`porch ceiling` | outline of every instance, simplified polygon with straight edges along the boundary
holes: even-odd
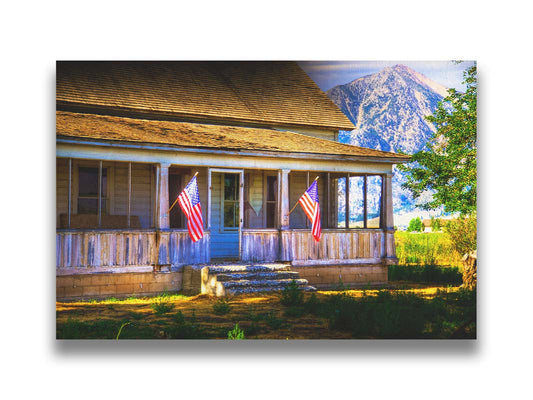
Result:
[[[287,131],[229,126],[138,119],[61,111],[56,111],[56,129],[57,137],[65,137],[98,140],[171,145],[199,149],[270,152],[299,153],[305,158],[304,154],[353,156],[395,163],[409,161],[410,156],[349,145]]]

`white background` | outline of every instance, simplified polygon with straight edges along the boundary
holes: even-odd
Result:
[[[4,398],[25,398],[49,395],[54,399],[111,398],[115,399],[214,398],[376,398],[483,398],[489,395],[511,399],[530,396],[532,318],[531,302],[531,176],[530,167],[533,132],[531,126],[531,21],[524,2],[409,1],[343,2],[238,1],[198,2],[114,1],[9,2],[2,5],[1,50],[2,215],[1,222],[2,366],[1,380]],[[55,61],[67,59],[280,59],[305,60],[433,60],[462,59],[477,60],[479,73],[479,271],[478,340],[474,342],[420,341],[210,342],[101,342],[59,343],[55,341],[54,267],[55,165]]]

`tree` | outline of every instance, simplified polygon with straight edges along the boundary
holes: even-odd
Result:
[[[430,225],[433,232],[437,232],[441,230],[441,226],[440,219],[436,218],[435,218],[432,216],[431,218]]]
[[[402,186],[410,190],[415,199],[420,198],[423,193],[429,191],[433,193],[431,200],[418,204],[422,208],[428,210],[443,207],[445,212],[460,214],[459,221],[446,229],[456,246],[457,250],[465,254],[465,260],[471,260],[476,250],[476,235],[477,167],[476,161],[477,151],[477,70],[475,64],[463,72],[466,89],[464,93],[448,88],[448,96],[441,101],[433,115],[425,118],[435,124],[436,132],[427,143],[426,148],[412,155],[412,163],[398,168],[407,172],[407,180]],[[477,273],[476,266],[472,267],[472,262],[468,261],[470,265],[465,264],[462,283],[466,286],[475,286]]]
[[[470,215],[476,212],[477,134],[477,72],[475,65],[466,70],[463,74],[467,90],[463,93],[453,89],[448,89],[448,96],[441,101],[433,115],[425,118],[435,124],[436,132],[426,144],[426,148],[412,155],[412,163],[399,167],[399,169],[408,172],[407,180],[402,186],[410,190],[415,200],[428,190],[433,192],[432,200],[418,205],[425,210],[436,209],[444,205],[444,211],[452,213],[458,212],[464,216]]]
[[[408,232],[421,232],[423,229],[423,225],[422,221],[420,217],[418,217],[410,220],[409,225],[407,229]]]

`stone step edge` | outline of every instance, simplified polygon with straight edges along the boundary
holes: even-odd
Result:
[[[285,287],[291,284],[292,281],[294,280],[298,286],[308,285],[308,281],[305,279],[280,279],[276,280],[249,280],[227,281],[217,282],[222,285],[226,288],[237,287],[268,286],[276,286]]]
[[[244,272],[224,273],[216,274],[216,278],[218,282],[226,281],[249,280],[268,280],[291,279],[292,276],[295,279],[299,279],[299,273],[294,271],[269,271],[267,272]]]
[[[208,274],[216,274],[238,272],[267,272],[286,271],[290,271],[290,265],[245,265],[243,266],[237,265],[233,266],[208,266]]]
[[[287,286],[256,286],[252,287],[232,288],[226,288],[225,293],[230,295],[241,294],[251,293],[264,292],[275,292],[279,291],[282,292]],[[318,290],[315,287],[308,285],[299,287],[301,290],[307,292],[313,292]]]

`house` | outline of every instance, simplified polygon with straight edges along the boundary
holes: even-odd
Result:
[[[314,285],[383,283],[387,281],[387,265],[396,261],[395,255],[391,181],[393,164],[407,162],[408,156],[347,145],[337,141],[339,131],[355,127],[295,62],[81,62],[59,61],[57,65],[56,102],[56,205],[56,285],[58,298],[143,294],[183,290],[199,292],[205,284],[205,266],[231,260],[238,264],[279,265]],[[205,235],[194,244],[188,234],[186,220],[179,207],[169,208],[183,188],[197,172]],[[289,215],[289,211],[313,180],[317,178],[323,236],[318,243],[313,240],[308,220],[299,206]]]

